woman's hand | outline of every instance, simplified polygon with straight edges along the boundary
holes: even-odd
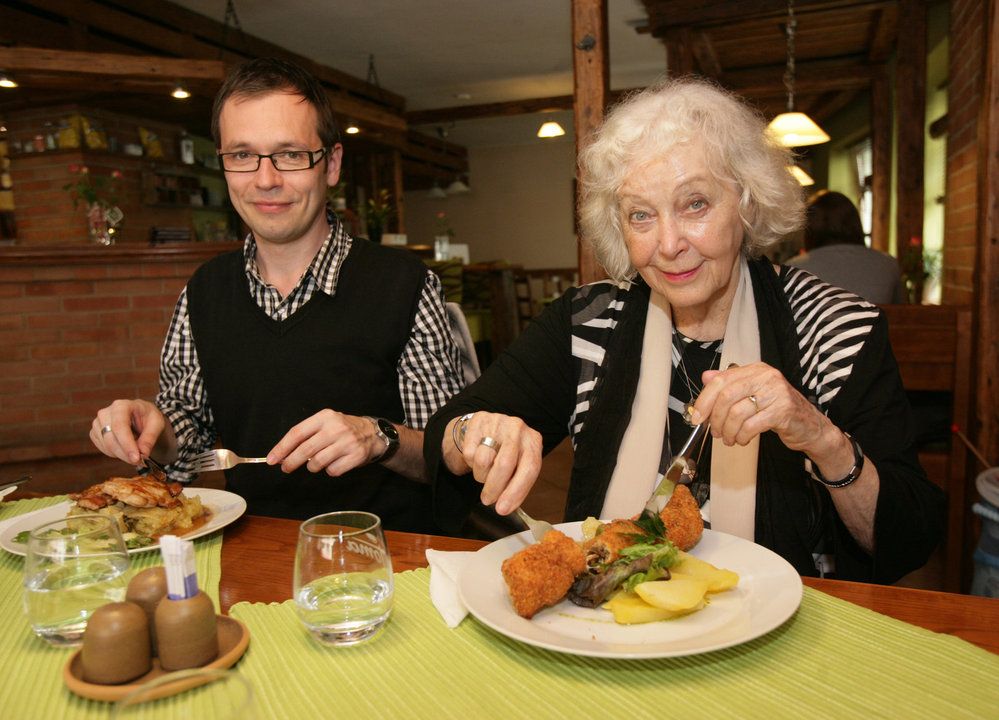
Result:
[[[842,435],[822,413],[791,386],[779,371],[763,362],[749,365],[733,367],[723,371],[708,371],[703,374],[704,388],[696,401],[692,421],[698,424],[706,419],[710,421],[712,436],[728,445],[746,445],[752,438],[772,429],[788,448],[804,452],[814,460],[830,451],[830,443],[841,446],[830,430]]]
[[[528,426],[519,418],[479,411],[466,420],[463,416],[452,420],[448,425],[442,441],[442,453],[444,461],[451,472],[460,475],[471,471],[475,480],[483,485],[480,498],[484,505],[495,504],[495,511],[501,515],[508,514],[521,505],[540,473],[543,446],[540,434]],[[457,424],[459,433],[454,433]]]

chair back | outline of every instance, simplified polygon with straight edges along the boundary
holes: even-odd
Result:
[[[903,385],[907,392],[924,391],[946,391],[950,396],[950,423],[967,432],[970,421],[971,311],[968,307],[917,305],[880,305],[887,318],[892,349],[898,363]],[[971,569],[969,536],[964,530],[970,519],[968,450],[956,436],[951,435],[948,448],[920,448],[919,459],[929,478],[944,490],[947,496],[947,526],[944,548],[944,585],[946,590],[960,592],[967,586]]]
[[[454,302],[447,302],[445,306],[448,317],[449,326],[453,337],[458,348],[461,360],[463,377],[467,386],[478,378],[481,372],[475,348],[466,319],[459,304]]]

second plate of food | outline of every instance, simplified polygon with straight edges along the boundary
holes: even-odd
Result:
[[[203,505],[210,513],[204,522],[188,532],[179,535],[186,539],[195,539],[211,533],[228,525],[240,517],[246,511],[246,502],[241,496],[224,490],[205,488],[184,488],[184,494],[190,496],[200,496]],[[24,531],[29,531],[43,524],[66,517],[73,502],[68,501],[25,514],[7,521],[0,532],[0,547],[11,553],[23,556],[26,552],[26,545],[15,541],[16,536]],[[130,549],[129,554],[158,550],[159,546],[157,542],[146,546]]]
[[[741,576],[738,585],[730,591],[711,595],[709,605],[700,611],[671,620],[631,625],[618,625],[607,610],[579,607],[566,600],[539,612],[530,620],[518,616],[513,609],[500,569],[504,560],[534,541],[527,532],[500,539],[477,551],[459,577],[459,591],[463,602],[477,620],[500,633],[521,642],[555,651],[587,656],[635,659],[692,655],[730,647],[759,637],[781,625],[794,614],[801,602],[802,586],[800,576],[787,561],[764,547],[728,534],[705,530],[701,539],[690,553],[717,566],[735,571]],[[581,539],[581,522],[559,524],[555,527],[574,539]]]

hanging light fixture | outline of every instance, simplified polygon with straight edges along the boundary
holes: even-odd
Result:
[[[815,183],[814,179],[804,170],[800,166],[794,165],[790,165],[788,170],[801,186],[810,186]]]
[[[460,176],[456,176],[454,181],[446,188],[447,195],[451,195],[462,194],[470,192],[470,187],[464,182],[462,180]]]
[[[352,135],[360,133],[360,129],[355,123],[349,123],[345,129],[345,134]]]
[[[174,89],[172,90],[171,95],[173,98],[182,100],[187,99],[191,97],[191,93],[187,89],[185,85],[180,81],[178,81]]]
[[[16,88],[19,86],[15,79],[10,75],[4,71],[0,70],[0,88],[10,88],[8,89]]]
[[[565,131],[558,122],[553,121],[543,122],[537,133],[537,137],[542,138],[551,138],[565,135]]]
[[[786,29],[787,43],[787,61],[784,82],[787,93],[787,112],[780,114],[771,121],[769,128],[782,144],[789,147],[800,147],[828,142],[830,138],[815,122],[804,113],[794,111],[794,98],[795,64],[794,45],[796,26],[793,8],[793,0],[788,0],[788,17]]]
[[[436,177],[433,182],[433,186],[428,193],[428,197],[432,199],[443,199],[447,197],[447,193],[445,191],[440,185]]]

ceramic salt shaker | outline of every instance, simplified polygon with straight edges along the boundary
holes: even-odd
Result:
[[[145,674],[151,670],[150,642],[147,615],[138,604],[126,601],[106,604],[96,609],[90,618],[84,635],[81,656],[84,682],[102,684],[122,684]]]

